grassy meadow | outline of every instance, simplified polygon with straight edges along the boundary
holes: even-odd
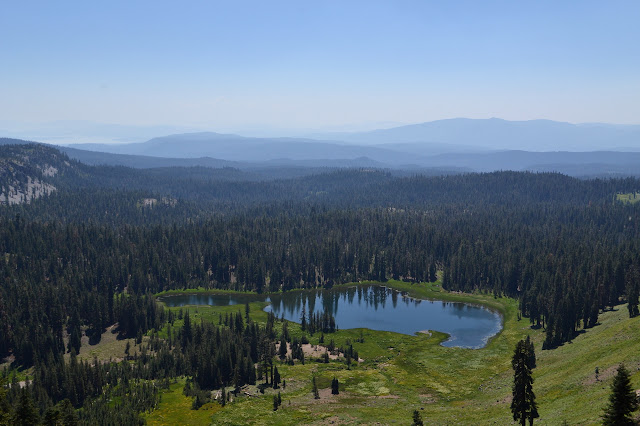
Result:
[[[626,193],[616,194],[616,199],[619,201],[632,204],[636,203],[640,201],[640,192],[635,192],[637,193]]]
[[[340,346],[350,339],[363,361],[348,368],[344,361],[331,361],[327,365],[308,358],[305,364],[290,366],[275,362],[287,387],[276,390],[269,389],[262,395],[254,388],[249,390],[250,396],[240,396],[224,407],[208,405],[197,411],[190,410],[191,399],[182,395],[182,386],[178,383],[164,393],[159,408],[147,416],[148,424],[169,424],[166,419],[176,419],[183,424],[278,424],[285,425],[308,424],[410,424],[413,410],[420,410],[425,424],[511,424],[510,402],[512,375],[510,362],[515,343],[529,333],[535,343],[538,366],[533,372],[540,417],[535,424],[597,424],[608,397],[611,380],[618,363],[624,362],[632,373],[633,386],[640,389],[640,318],[629,319],[625,304],[601,314],[599,325],[577,336],[572,342],[550,351],[542,351],[543,331],[530,329],[528,319],[517,319],[517,302],[512,299],[475,294],[455,294],[442,291],[438,284],[414,284],[391,282],[385,285],[407,292],[416,297],[479,303],[498,310],[504,315],[504,329],[482,349],[447,348],[439,345],[447,336],[437,332],[413,336],[364,329],[342,330],[325,336],[325,343],[332,339]],[[244,305],[222,307],[194,306],[188,308],[193,320],[218,321],[219,315],[244,310]],[[250,303],[252,321],[266,322],[265,303]],[[340,381],[340,395],[330,395],[330,385],[333,376]],[[273,411],[273,397],[279,390],[283,403],[277,411]],[[314,399],[311,384],[314,375],[320,390],[320,399]],[[294,335],[302,335],[299,325],[290,322],[290,332]],[[318,344],[319,333],[309,338],[312,344]],[[600,370],[599,379],[595,379],[595,367]]]

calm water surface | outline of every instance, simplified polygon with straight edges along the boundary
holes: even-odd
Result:
[[[160,299],[170,307],[190,305],[201,305],[224,306],[256,301],[265,301],[272,302],[264,310],[291,321],[300,322],[303,306],[306,313],[327,311],[333,314],[340,329],[361,328],[395,332],[412,335],[420,331],[435,330],[449,334],[450,338],[442,345],[453,347],[479,348],[484,346],[490,338],[499,332],[502,326],[502,319],[499,314],[483,307],[460,303],[414,299],[388,287],[372,285],[362,285],[326,290],[315,290],[297,291],[267,296],[255,295],[194,294],[165,296]]]

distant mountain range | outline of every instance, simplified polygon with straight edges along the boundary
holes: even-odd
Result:
[[[596,123],[576,124],[546,120],[510,121],[495,118],[489,119],[473,119],[457,118],[358,133],[335,133],[322,135],[324,139],[363,144],[373,144],[386,146],[400,144],[418,149],[422,146],[454,145],[454,152],[474,149],[541,151],[579,151],[612,150],[640,151],[640,125],[617,125]]]
[[[351,159],[362,157],[393,165],[425,164],[425,157],[450,153],[469,153],[502,150],[513,150],[537,152],[552,151],[584,152],[589,151],[640,151],[640,125],[575,124],[543,120],[522,121],[458,119],[450,119],[365,132],[317,134],[315,138],[262,138],[207,132],[177,134],[154,138],[142,143],[118,144],[84,144],[72,146],[81,149],[113,153],[180,158],[190,158],[206,156],[233,161],[262,161],[283,158],[292,160]]]
[[[607,176],[640,175],[640,125],[584,124],[577,125],[543,120],[516,122],[494,119],[483,120],[451,119],[367,132],[322,134],[323,139],[299,138],[263,138],[205,132],[177,134],[153,138],[145,142],[122,144],[78,144],[59,148],[72,158],[90,164],[119,165],[138,168],[203,166],[215,168],[230,167],[244,170],[266,168],[372,168],[434,173],[438,171],[456,172],[507,170],[555,171],[575,176]]]
[[[352,160],[358,158],[367,157],[371,160],[396,165],[411,162],[414,158],[413,154],[384,148],[362,146],[332,141],[320,141],[311,139],[289,138],[264,138],[246,137],[230,134],[221,134],[208,132],[173,135],[155,138],[143,143],[111,145],[103,144],[92,144],[70,145],[70,147],[87,150],[134,155],[142,155],[175,158],[194,158],[206,156],[230,161],[257,162],[280,160],[306,161],[313,160]]]

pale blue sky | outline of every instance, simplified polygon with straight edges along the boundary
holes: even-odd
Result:
[[[640,1],[334,1],[93,1],[0,1],[0,120],[40,122],[59,120],[79,120],[140,125],[165,124],[240,131],[244,128],[323,129],[391,123],[413,123],[453,117],[487,118],[494,117],[516,120],[544,118],[574,122],[640,123]]]

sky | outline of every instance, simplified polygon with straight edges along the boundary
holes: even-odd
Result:
[[[0,1],[0,118],[5,125],[73,120],[140,126],[165,125],[225,131],[324,131],[372,128],[458,117],[517,120],[544,119],[573,122],[640,123],[640,1],[633,1],[328,1],[63,1]]]

